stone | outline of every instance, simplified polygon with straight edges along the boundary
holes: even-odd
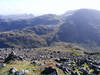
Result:
[[[4,62],[4,58],[0,56],[0,63],[3,63]]]
[[[32,62],[30,63],[34,65],[38,64],[34,61]]]
[[[93,73],[97,75],[100,74],[100,69],[99,68],[95,68]]]
[[[29,72],[29,70],[31,69],[27,68],[24,70],[24,74],[30,73]]]
[[[85,59],[78,59],[76,63],[79,67],[80,66],[84,64],[85,63],[87,63],[87,60]]]
[[[0,64],[0,68],[7,66],[5,65],[7,64],[1,63]]]
[[[80,70],[83,74],[84,75],[89,75],[88,71],[84,69],[80,69]]]
[[[79,72],[75,72],[75,75],[80,75],[80,73]]]
[[[4,63],[5,61],[5,63],[10,61],[11,60],[21,60],[22,62],[23,58],[21,56],[17,56],[16,53],[13,52],[15,51],[11,52],[5,60]]]
[[[17,71],[16,68],[11,68],[9,71],[9,73],[15,73]]]
[[[16,70],[15,75],[23,75],[24,74],[23,71],[17,71]]]
[[[57,70],[51,67],[46,67],[44,71],[41,72],[41,75],[58,75],[57,72]]]
[[[37,70],[38,69],[33,69],[33,72]]]

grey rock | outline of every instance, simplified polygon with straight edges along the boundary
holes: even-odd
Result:
[[[15,75],[23,75],[24,74],[23,71],[17,71],[16,70]]]
[[[9,73],[15,73],[17,71],[16,68],[11,68],[9,71]]]

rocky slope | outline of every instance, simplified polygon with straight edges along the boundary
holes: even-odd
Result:
[[[2,53],[1,57],[0,55],[0,61],[2,58],[4,62],[0,62],[0,75],[100,75],[100,54],[96,54],[92,55],[86,54],[82,51],[76,50],[68,50],[68,48],[65,49],[65,51],[63,47],[60,51],[60,48],[56,49],[57,50],[53,49],[56,47],[52,48],[47,48],[47,47],[45,48],[39,48],[23,49],[17,49],[11,48],[5,49],[7,48],[3,49],[0,49],[0,53]]]

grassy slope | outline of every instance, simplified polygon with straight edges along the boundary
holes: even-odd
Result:
[[[38,69],[36,72],[32,72],[32,71],[34,68],[38,68],[38,66],[33,66],[35,65],[30,64],[30,62],[26,61],[13,61],[9,64],[5,64],[7,65],[1,69],[0,70],[0,75],[8,75],[8,72],[10,68],[16,68],[18,70],[23,70],[27,68],[30,68],[30,71],[28,75],[39,75],[40,71]]]
[[[48,62],[46,64],[41,66],[37,65],[33,66],[35,65],[30,64],[30,62],[26,61],[13,61],[9,64],[5,64],[7,65],[1,69],[0,70],[0,75],[8,75],[8,72],[10,68],[16,68],[18,70],[23,70],[27,68],[30,68],[30,70],[28,74],[26,75],[40,75],[41,71],[42,71],[44,70],[39,68],[42,67],[46,67],[51,66],[57,69],[58,70],[58,74],[60,75],[64,75],[64,73],[59,69],[58,69],[54,63],[55,62],[51,63],[49,61],[45,61]],[[33,69],[35,69],[37,70],[33,72]],[[45,62],[43,61],[39,62],[41,63]],[[13,74],[12,73],[12,75],[13,75]]]

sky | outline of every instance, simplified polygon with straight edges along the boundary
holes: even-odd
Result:
[[[74,10],[84,8],[93,9],[100,10],[100,0],[0,0],[0,14],[6,15],[15,14],[26,14],[24,13],[29,14],[40,15],[44,14],[48,14],[52,13],[53,14],[62,14],[69,10]]]

